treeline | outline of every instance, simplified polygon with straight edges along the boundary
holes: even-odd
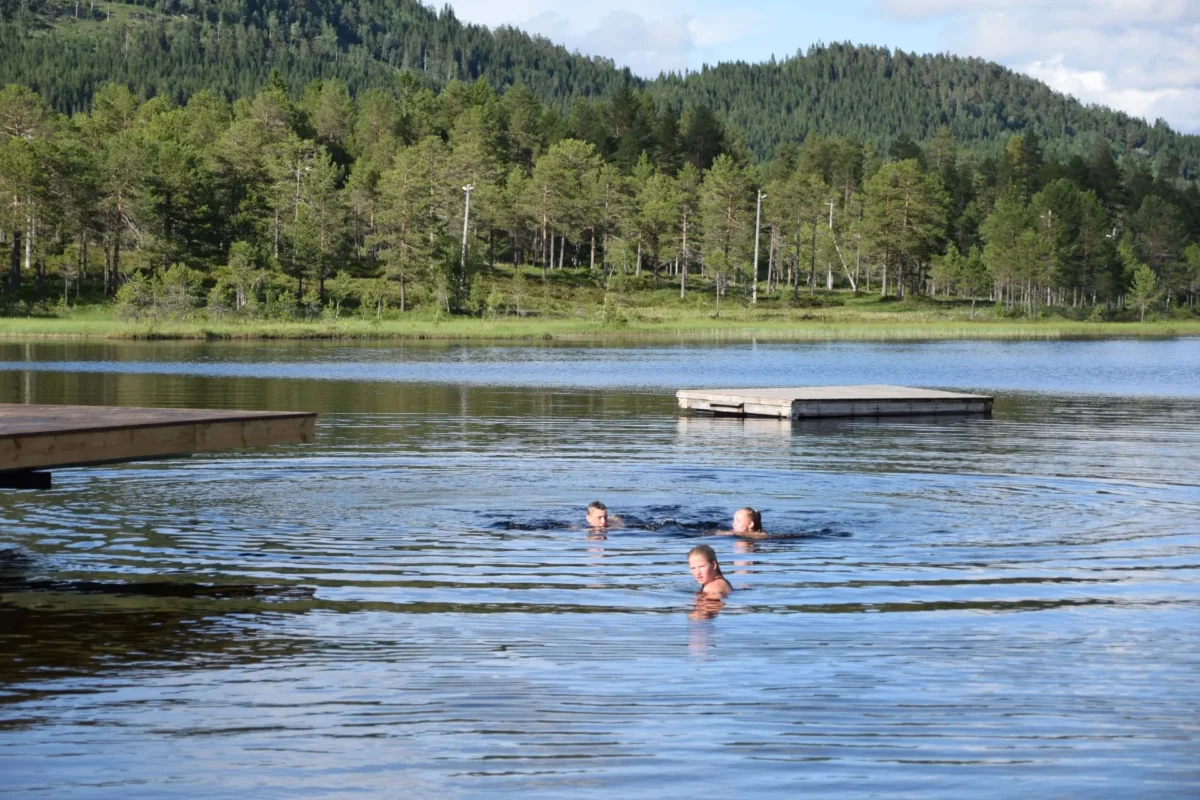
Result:
[[[1105,108],[1084,105],[1028,77],[980,59],[911,54],[879,47],[832,44],[764,64],[732,63],[644,82],[606,59],[585,57],[513,28],[490,29],[460,22],[448,7],[436,12],[413,0],[309,0],[303,4],[276,0],[140,0],[136,2],[95,2],[91,0],[0,0],[0,83],[14,82],[33,87],[55,110],[69,114],[89,110],[96,91],[108,81],[127,85],[140,100],[163,96],[179,106],[198,91],[211,90],[229,102],[256,94],[276,69],[289,92],[297,96],[313,79],[342,81],[356,98],[371,88],[396,91],[399,79],[436,91],[452,81],[483,80],[499,93],[522,84],[542,103],[566,117],[574,105],[625,90],[648,91],[657,104],[675,111],[703,106],[742,134],[758,160],[770,159],[777,144],[813,136],[867,138],[888,149],[896,140],[927,141],[944,126],[963,150],[997,157],[1011,133],[1037,134],[1048,157],[1060,160],[1087,154],[1100,138],[1112,144],[1118,156],[1136,153],[1149,157],[1155,172],[1192,179],[1200,178],[1200,137],[1181,135],[1160,120],[1153,123]]]
[[[1048,306],[1076,315],[1112,315],[1124,307],[1191,313],[1200,281],[1200,195],[1197,185],[1158,170],[1136,152],[1115,160],[1109,144],[1099,141],[1087,158],[1048,159],[1034,134],[1012,135],[997,158],[961,153],[948,128],[922,144],[900,139],[886,152],[856,138],[818,138],[782,144],[771,161],[757,165],[738,132],[725,129],[703,105],[677,115],[645,94],[621,89],[609,100],[576,105],[566,118],[519,86],[499,96],[486,82],[451,82],[439,93],[412,85],[398,93],[371,89],[356,101],[340,81],[313,82],[295,99],[277,76],[261,92],[229,104],[212,92],[200,92],[178,107],[162,96],[141,103],[126,87],[112,83],[98,90],[90,114],[56,115],[32,89],[13,84],[0,91],[0,239],[10,258],[3,303],[28,305],[60,292],[66,303],[85,293],[114,298],[134,316],[164,309],[182,315],[205,303],[215,314],[339,314],[346,302],[376,316],[425,306],[441,313],[519,310],[520,302],[490,297],[489,271],[501,262],[582,275],[603,286],[641,275],[640,286],[706,292],[716,305],[729,292],[746,302],[800,300],[800,294],[839,288],[892,295],[935,294],[999,301],[1013,314],[1040,315]]]

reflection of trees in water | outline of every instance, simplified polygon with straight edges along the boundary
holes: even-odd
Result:
[[[419,423],[422,416],[460,415],[482,424],[494,417],[541,417],[566,418],[627,417],[641,413],[670,413],[674,407],[674,398],[608,390],[534,391],[524,388],[400,382],[382,384],[376,381],[316,380],[301,378],[214,377],[182,374],[97,372],[15,371],[0,374],[0,402],[49,403],[214,408],[279,409],[302,409],[327,414],[341,412],[416,415],[409,423]],[[370,426],[340,433],[356,440],[373,441],[378,428]],[[165,364],[202,355],[182,353],[159,355]],[[86,349],[75,356],[79,360],[94,361],[105,356]],[[67,354],[55,353],[49,359],[71,358]],[[154,360],[143,356],[115,360]],[[10,354],[16,361],[27,358],[22,354]]]
[[[84,581],[28,579],[13,570],[22,560],[0,551],[0,695],[0,704],[64,691],[64,686],[48,686],[44,682],[99,674],[114,668],[140,664],[169,669],[195,669],[223,665],[257,663],[272,658],[292,656],[310,649],[304,639],[257,635],[258,619],[266,612],[305,610],[286,607],[288,603],[302,600],[312,592],[305,589],[179,582],[107,583]],[[21,687],[35,681],[38,688]]]

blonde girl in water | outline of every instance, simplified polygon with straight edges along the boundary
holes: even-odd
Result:
[[[691,573],[701,587],[700,591],[707,597],[724,597],[732,591],[732,586],[723,576],[714,550],[711,546],[702,544],[694,547],[688,552],[688,562]]]

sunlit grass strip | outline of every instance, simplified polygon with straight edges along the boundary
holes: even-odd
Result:
[[[373,321],[356,318],[308,323],[262,321],[240,322],[194,321],[137,324],[121,320],[98,318],[0,318],[0,338],[183,339],[416,339],[471,340],[672,339],[702,341],[738,341],[761,340],[790,341],[913,341],[962,339],[1019,340],[1114,337],[1200,336],[1200,320],[1098,323],[1057,320],[968,321],[939,319],[917,320],[897,314],[901,319],[869,319],[874,315],[849,313],[799,320],[665,316],[655,321],[641,320],[613,326],[586,319],[534,319],[420,318]]]

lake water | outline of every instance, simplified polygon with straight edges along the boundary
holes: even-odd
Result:
[[[738,796],[1087,797],[1197,797],[1200,781],[1200,339],[1150,341],[892,344],[648,345],[401,345],[310,343],[0,343],[0,401],[319,410],[316,444],[57,473],[51,492],[0,492],[0,771],[3,796],[150,798],[544,795],[582,797]],[[678,417],[672,393],[683,387],[885,382],[996,393],[994,416],[792,423]],[[685,553],[697,542],[714,545],[736,590],[723,606],[697,605]],[[746,546],[709,534],[745,503],[761,508],[768,531],[792,536]],[[627,524],[601,538],[577,527],[589,500],[603,499]]]

